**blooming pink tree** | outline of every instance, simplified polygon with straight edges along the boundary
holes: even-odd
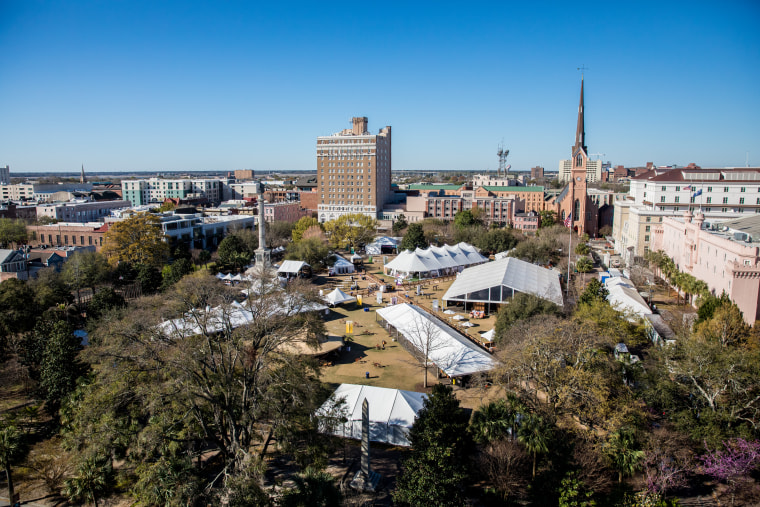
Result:
[[[760,441],[750,441],[740,438],[723,442],[723,450],[716,449],[712,451],[705,445],[708,452],[700,458],[703,464],[702,468],[704,473],[728,484],[732,497],[732,504],[737,490],[745,483],[749,481],[750,473],[760,465]]]

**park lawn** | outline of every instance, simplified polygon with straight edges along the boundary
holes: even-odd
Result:
[[[423,389],[423,371],[419,364],[385,329],[376,319],[376,310],[385,306],[391,296],[401,296],[401,292],[383,293],[383,305],[377,304],[375,294],[364,298],[362,308],[355,302],[346,303],[330,309],[330,314],[324,317],[327,333],[333,336],[346,336],[346,321],[354,321],[354,333],[337,360],[332,359],[332,366],[324,366],[321,370],[321,381],[336,385],[343,383],[367,385],[429,393],[432,385],[438,382],[435,366],[428,369],[428,389]],[[464,408],[478,408],[484,400],[491,401],[496,395],[497,389],[470,388],[455,390]],[[351,284],[350,275],[328,277],[317,277],[313,282],[326,293],[338,286],[343,286],[344,292],[350,292],[345,288]],[[429,308],[433,299],[440,299],[452,282],[440,283],[437,290],[432,290],[432,284],[425,291],[433,293],[429,298],[417,298],[417,303]],[[495,316],[475,321],[471,334],[492,329]],[[370,281],[355,275],[360,288],[365,288]],[[439,312],[437,316],[452,323],[457,323]],[[378,350],[377,345],[381,345],[384,339],[386,343],[386,350]],[[363,307],[370,310],[365,312]],[[447,383],[447,379],[440,380]]]

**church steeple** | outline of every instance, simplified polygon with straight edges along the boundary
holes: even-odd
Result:
[[[584,110],[584,79],[582,78],[578,116],[575,143],[573,147],[573,155],[575,155],[580,147],[583,150],[584,154],[588,154],[588,149],[585,143],[585,133]]]

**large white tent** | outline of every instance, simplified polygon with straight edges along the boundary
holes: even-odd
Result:
[[[365,253],[368,255],[380,255],[384,253],[389,253],[395,250],[398,246],[397,241],[387,236],[382,236],[377,238],[371,243],[367,244],[365,247]]]
[[[427,351],[428,359],[447,375],[451,377],[458,377],[491,370],[495,367],[496,363],[491,355],[438,319],[418,307],[405,303],[378,309],[377,314],[388,324],[397,330],[411,346],[421,353]]]
[[[366,398],[369,406],[370,440],[394,445],[409,446],[408,433],[424,403],[427,395],[422,393],[370,386],[347,384],[341,384],[327,402],[317,411],[317,415],[332,419],[338,414],[329,413],[336,400],[344,400],[339,413],[348,419],[344,424],[322,425],[322,430],[334,435],[361,440],[362,428],[362,404]]]
[[[465,243],[460,243],[454,246],[446,245],[439,247],[430,247],[425,250],[418,248],[414,251],[406,250],[402,252],[394,259],[384,266],[385,275],[422,278],[435,277],[458,272],[466,267],[484,263],[489,260],[481,255],[473,246]]]
[[[468,268],[461,272],[457,278],[444,295],[442,299],[446,301],[469,303],[503,304],[513,297],[515,293],[522,292],[532,294],[562,306],[563,302],[562,292],[558,273],[553,271],[515,258],[507,257],[485,264]]]
[[[335,288],[333,291],[326,295],[323,299],[329,304],[333,306],[346,302],[354,301],[356,298],[345,293],[339,288]]]
[[[327,306],[310,301],[296,294],[288,294],[283,291],[267,295],[267,305],[247,305],[234,301],[230,304],[221,305],[213,308],[209,307],[195,309],[189,312],[182,317],[165,321],[158,325],[158,330],[165,335],[172,338],[180,338],[204,333],[216,333],[228,328],[234,329],[251,323],[258,319],[266,319],[276,315],[294,316],[300,313],[311,311],[321,311],[327,309]]]
[[[292,260],[284,260],[277,271],[278,276],[290,278],[301,276],[311,276],[311,267],[307,262]]]
[[[623,277],[612,277],[605,280],[605,285],[609,292],[607,299],[611,305],[619,310],[632,314],[638,317],[644,318],[653,313],[646,302],[638,292],[631,280]]]

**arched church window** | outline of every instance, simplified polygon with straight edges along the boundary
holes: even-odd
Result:
[[[579,199],[576,199],[574,203],[574,207],[573,216],[578,218],[575,219],[579,219],[581,218],[580,211],[580,203]]]
[[[576,167],[581,167],[582,165],[582,156],[579,152],[576,157]]]

